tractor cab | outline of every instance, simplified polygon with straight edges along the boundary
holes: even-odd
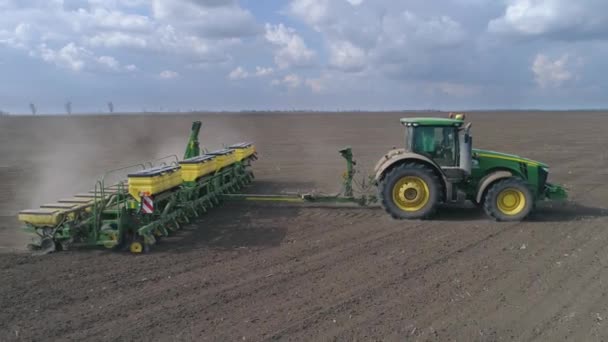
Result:
[[[472,138],[470,134],[470,124],[464,125],[464,114],[451,115],[449,118],[407,118],[401,119],[401,123],[406,127],[405,136],[405,151],[426,157],[442,169],[443,172],[451,182],[457,182],[461,181],[471,174],[472,155]]]

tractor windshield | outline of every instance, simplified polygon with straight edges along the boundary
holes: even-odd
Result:
[[[413,148],[413,152],[424,155],[435,161],[438,165],[447,167],[454,166],[458,166],[457,161],[457,131],[455,127],[441,127],[423,126],[421,127],[417,127],[414,131]]]

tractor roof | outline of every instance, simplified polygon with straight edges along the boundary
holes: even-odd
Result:
[[[401,123],[407,126],[413,125],[418,126],[454,126],[459,127],[463,125],[464,121],[460,120],[447,118],[425,117],[413,117],[411,118],[401,118]]]

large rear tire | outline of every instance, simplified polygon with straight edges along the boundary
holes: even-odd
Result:
[[[490,186],[485,196],[483,204],[484,210],[488,216],[492,217],[497,221],[521,221],[527,217],[534,207],[534,197],[524,181],[518,178],[512,177],[498,181]]]
[[[395,167],[387,173],[380,183],[379,190],[379,195],[382,206],[394,219],[424,219],[430,217],[435,211],[440,198],[441,187],[439,178],[435,174],[432,169],[423,164],[417,163],[405,163]]]

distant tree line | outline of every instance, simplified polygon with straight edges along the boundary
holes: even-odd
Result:
[[[71,115],[73,111],[72,102],[68,100],[69,101],[66,101],[64,105],[65,113],[69,115]],[[34,116],[38,114],[38,108],[36,104],[32,102],[33,103],[29,103],[29,107],[30,113]],[[111,101],[107,102],[108,113],[114,113],[115,108],[113,103],[114,102]],[[6,115],[10,113],[6,112],[0,110],[0,115]]]

